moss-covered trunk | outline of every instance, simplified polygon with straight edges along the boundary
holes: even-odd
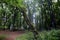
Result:
[[[27,12],[22,9],[22,11],[21,11],[26,22],[28,26],[29,24],[30,29],[31,27],[31,32],[33,32],[34,36],[33,40],[37,40],[38,38],[38,30],[37,32],[36,28],[31,22],[26,13]]]

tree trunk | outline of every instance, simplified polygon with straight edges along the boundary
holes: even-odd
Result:
[[[38,36],[37,38],[38,33],[35,27],[30,21],[26,14],[26,10],[25,12],[22,8],[22,11],[21,11],[27,24],[30,26],[32,33],[33,31],[34,36],[34,40],[37,40]]]
[[[53,10],[52,4],[52,0],[48,0],[48,5],[49,9],[50,13],[49,11],[50,17],[50,27],[52,28],[56,28],[55,16]]]

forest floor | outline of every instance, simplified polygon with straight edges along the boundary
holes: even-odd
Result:
[[[13,31],[15,32],[7,31],[0,31],[0,35],[4,35],[3,34],[7,35],[6,39],[4,40],[15,40],[16,38],[17,37],[25,32],[23,31]]]

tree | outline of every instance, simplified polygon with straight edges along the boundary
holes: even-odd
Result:
[[[23,5],[22,0],[2,0],[2,1],[0,1],[0,3],[6,3],[8,5],[12,6],[14,10],[17,10],[17,9],[20,10],[20,11],[23,14],[23,16],[26,22],[31,27],[32,32],[34,33],[34,36],[36,38],[36,35],[38,35],[38,32],[36,31],[36,28],[34,28],[34,25],[30,22],[29,18],[27,17],[27,15],[26,15],[26,8],[24,8],[24,5]],[[13,25],[15,23],[15,20],[14,20]],[[14,13],[14,17],[15,17],[15,13]],[[15,18],[14,19],[15,19]],[[36,40],[37,40],[37,39]]]

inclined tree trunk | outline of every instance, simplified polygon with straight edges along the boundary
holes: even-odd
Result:
[[[21,11],[26,22],[30,27],[32,32],[33,32],[34,36],[34,40],[37,40],[38,36],[37,37],[38,33],[35,27],[31,22],[28,17],[27,18],[26,11],[22,9],[21,10],[23,11]]]

